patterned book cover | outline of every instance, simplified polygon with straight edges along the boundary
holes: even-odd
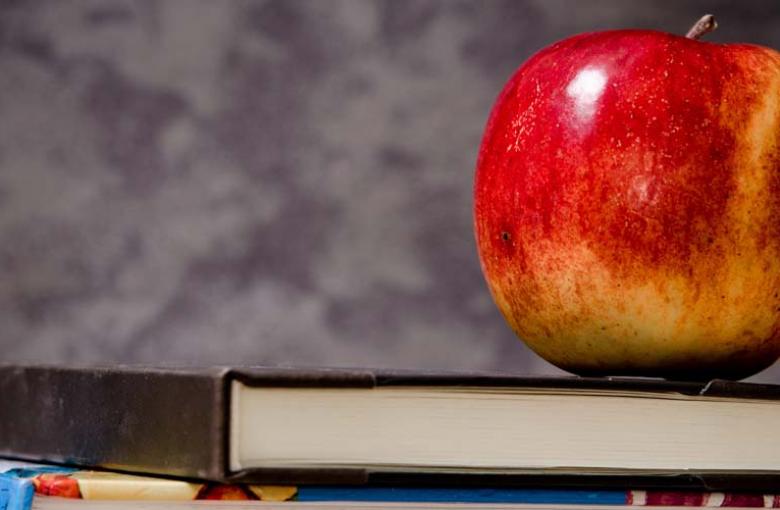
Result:
[[[193,500],[248,500],[281,501],[292,499],[296,492],[295,487],[247,485],[243,484],[195,483],[178,480],[132,476],[108,472],[84,471],[75,471],[71,473],[38,473],[30,478],[36,495],[54,496],[83,499],[108,500],[163,500],[170,501]]]
[[[240,500],[283,501],[293,499],[296,493],[296,487],[196,482],[164,478],[139,476],[105,471],[79,470],[61,467],[0,460],[0,509],[28,509],[33,496],[50,496],[94,500],[128,501],[132,500],[165,501],[209,500]]]

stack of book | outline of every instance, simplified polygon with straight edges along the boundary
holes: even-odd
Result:
[[[302,508],[422,509],[607,508],[626,506],[780,507],[780,439],[774,428],[780,424],[780,386],[720,381],[705,383],[623,378],[527,378],[504,374],[265,368],[186,368],[11,366],[0,366],[0,456],[10,459],[0,465],[0,509],[26,510],[76,506],[96,508],[243,507],[295,510]]]

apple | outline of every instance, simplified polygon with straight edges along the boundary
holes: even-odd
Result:
[[[743,378],[771,365],[780,355],[780,52],[748,44],[713,44],[698,39],[715,26],[714,18],[705,15],[686,37],[648,30],[619,30],[578,35],[552,45],[534,55],[514,73],[496,100],[483,134],[474,183],[474,223],[480,262],[494,300],[511,328],[540,356],[563,369],[582,375],[631,375],[686,379]]]

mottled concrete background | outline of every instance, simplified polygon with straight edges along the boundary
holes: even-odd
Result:
[[[780,2],[769,1],[399,1],[340,0],[35,2],[2,0],[0,9],[0,348],[4,360],[312,364],[447,368],[498,368],[537,373],[556,373],[513,337],[494,308],[480,275],[471,230],[471,185],[478,142],[492,100],[513,69],[538,48],[576,32],[623,27],[659,28],[683,33],[698,16],[710,10],[719,15],[721,27],[712,40],[754,42],[780,48]],[[780,379],[780,370],[774,369],[763,380]]]

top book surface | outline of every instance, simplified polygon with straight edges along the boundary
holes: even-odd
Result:
[[[773,430],[780,421],[780,386],[715,381],[705,384],[619,378],[528,378],[508,374],[245,367],[159,368],[131,366],[76,367],[0,365],[0,391],[6,403],[0,409],[0,455],[29,459],[221,481],[245,481],[263,483],[405,483],[701,487],[707,489],[762,489],[780,483],[780,440]]]

